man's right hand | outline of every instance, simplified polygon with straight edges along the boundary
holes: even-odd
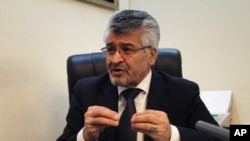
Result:
[[[85,141],[96,141],[98,138],[100,134],[106,127],[113,126],[118,126],[119,122],[119,114],[116,112],[109,109],[105,107],[99,106],[90,106],[87,111],[84,115],[85,120],[83,133],[83,137]]]

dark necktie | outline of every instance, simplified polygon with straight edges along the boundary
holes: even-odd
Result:
[[[118,141],[136,141],[137,137],[137,133],[131,129],[131,118],[134,113],[136,113],[136,107],[135,109],[134,98],[142,91],[139,89],[134,88],[130,88],[125,90],[121,93],[123,95],[127,102],[126,106],[121,116],[118,129]]]

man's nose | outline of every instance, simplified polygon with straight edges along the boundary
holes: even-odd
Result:
[[[124,60],[124,59],[120,51],[118,50],[117,49],[111,57],[111,61],[114,63],[118,63]]]

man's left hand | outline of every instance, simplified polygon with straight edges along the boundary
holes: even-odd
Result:
[[[146,134],[154,139],[154,141],[169,141],[171,136],[171,128],[167,114],[165,112],[154,110],[145,110],[145,111],[138,113],[137,113],[132,116],[131,123],[132,129],[138,132],[142,132],[142,133]]]

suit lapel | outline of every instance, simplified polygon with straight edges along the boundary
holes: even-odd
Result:
[[[105,84],[101,86],[101,91],[103,91],[99,94],[98,95],[97,99],[97,103],[102,106],[104,106],[112,110],[117,111],[118,111],[118,91],[116,86],[112,85],[109,81],[109,79]]]
[[[164,80],[159,74],[154,71],[152,71],[152,79],[151,79],[149,92],[147,100],[147,109],[152,109],[166,111],[167,105],[169,99],[166,97],[168,97],[167,93],[168,87],[167,80]],[[101,106],[104,106],[111,109],[111,110],[118,111],[118,91],[116,86],[112,85],[108,77],[107,77],[104,84],[100,86],[101,91],[100,92],[97,96],[97,104]]]
[[[168,104],[168,96],[167,94],[168,86],[165,79],[164,81],[163,79],[160,75],[153,71],[152,72],[152,78],[150,83],[151,83],[147,100],[147,109],[153,109],[157,110],[166,111]]]
[[[118,110],[118,91],[116,86],[112,85],[108,78],[107,80],[101,87],[100,86],[101,90],[100,94],[97,95],[97,104],[101,106],[104,106],[112,110],[117,112]],[[105,131],[101,133],[100,137],[100,141],[104,140],[112,141],[116,141],[116,135],[115,137],[117,130],[116,132],[116,127],[108,127]]]

